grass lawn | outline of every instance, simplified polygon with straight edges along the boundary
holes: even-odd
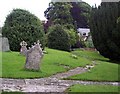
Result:
[[[104,92],[105,94],[108,92],[118,92],[118,86],[112,86],[112,85],[78,85],[79,84],[72,86],[66,92],[102,92],[103,93]],[[108,93],[108,94],[115,94],[115,93]],[[95,94],[95,93],[91,93],[91,94]],[[98,94],[98,93],[96,93],[96,94]],[[106,93],[105,93],[106,92]]]
[[[53,50],[53,49],[46,48],[45,50],[49,53],[47,54],[45,54],[42,60],[41,69],[41,71],[37,72],[31,71],[27,71],[24,69],[25,61],[25,57],[20,55],[19,52],[6,52],[0,53],[1,56],[2,54],[2,77],[6,78],[31,78],[46,77],[60,72],[64,72],[70,69],[80,66],[84,67],[87,64],[91,64],[93,60],[98,63],[95,67],[88,72],[80,74],[79,74],[65,79],[81,80],[85,80],[102,81],[118,81],[118,64],[111,63],[109,60],[110,59],[105,58],[97,53],[98,52],[90,51],[86,51],[76,50],[70,53],[70,52],[61,51],[57,50]],[[73,58],[72,55],[73,54],[77,56],[77,59]]]
[[[94,68],[89,71],[85,73],[80,74],[72,76],[68,78],[65,79],[80,80],[86,80],[101,81],[116,81],[120,80],[118,78],[118,64],[113,63],[108,60],[108,59],[101,56],[97,53],[96,52],[80,51],[74,51],[73,53],[77,55],[82,58],[83,57],[89,58],[89,60],[93,60],[97,62],[95,63],[98,63]]]
[[[80,57],[82,57],[86,58],[90,60],[97,60],[104,61],[108,61],[109,59],[102,56],[97,52],[95,51],[91,51],[83,50],[85,51],[78,49],[72,52],[72,53]]]
[[[2,55],[2,77],[4,78],[8,77],[6,78],[34,78],[50,76],[50,75],[55,74],[59,72],[64,72],[70,69],[74,68],[78,66],[85,66],[87,64],[93,63],[90,60],[83,57],[84,58],[79,57],[76,59],[70,56],[72,55],[71,53],[57,50],[50,49],[46,48],[45,50],[49,53],[47,54],[45,54],[42,61],[41,67],[41,71],[37,72],[30,71],[26,71],[24,68],[25,62],[25,57],[20,55],[19,52],[3,52]],[[69,67],[64,67],[67,66]],[[1,52],[0,54],[1,56]]]

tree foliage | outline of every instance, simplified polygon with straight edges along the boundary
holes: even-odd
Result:
[[[88,28],[89,27],[89,23],[91,8],[91,6],[85,2],[72,2],[71,5],[72,3],[71,14],[74,21],[75,23],[76,21],[77,28]]]
[[[44,49],[45,44],[44,43],[44,36],[43,27],[40,21],[36,16],[25,10],[19,9],[14,9],[7,17],[4,25],[2,29],[2,32],[3,36],[7,37],[9,40],[10,45],[10,49],[13,50],[18,51],[20,48],[20,42],[24,40],[25,41],[28,43],[28,46],[32,46],[30,45],[33,44],[35,41],[40,40],[41,43]]]
[[[48,22],[52,22],[52,25],[57,25],[57,24],[61,25],[63,29],[67,32],[70,38],[69,37],[70,45],[70,46],[74,45],[76,43],[77,37],[77,33],[76,35],[77,31],[76,33],[75,30],[73,19],[71,15],[71,14],[70,10],[72,6],[70,5],[72,4],[65,2],[67,3],[63,2],[51,2],[49,6],[45,12],[45,16],[48,20]],[[58,30],[56,30],[56,34],[57,32],[59,34]]]
[[[66,51],[70,51],[70,47],[69,34],[64,30],[63,26],[62,26],[58,24],[56,25],[54,25],[49,28],[48,37],[48,47],[50,48],[62,50]]]
[[[100,4],[102,5],[97,8],[96,7],[92,9],[91,18],[91,28],[93,41],[94,45],[96,48],[100,53],[102,55],[108,58],[115,60],[120,60],[120,39],[119,41],[120,35],[120,25],[119,21],[120,13],[120,2],[103,2]]]
[[[54,23],[52,24],[62,24],[63,25],[67,23],[68,24],[73,24],[73,20],[71,15],[70,12],[71,6],[72,8],[71,4],[70,4],[66,2],[67,3],[63,2],[52,2],[49,4],[49,8],[47,8],[47,10],[43,13],[45,13],[45,17],[49,20],[50,20]]]
[[[48,28],[48,27],[52,25],[59,24],[63,26],[65,26],[63,27],[67,29],[66,30],[68,33],[70,37],[70,41],[71,47],[75,47],[76,42],[79,40],[78,37],[76,30],[77,32],[77,28],[83,27],[84,28],[90,27],[88,26],[90,14],[91,9],[90,5],[84,2],[77,2],[79,3],[73,2],[51,2],[49,5],[49,6],[45,12],[44,11],[45,16],[48,20],[48,22],[44,25],[45,27],[44,26],[46,33]],[[51,24],[49,23],[50,21],[51,23]]]
[[[78,39],[77,40],[77,35],[74,29],[65,29],[65,30],[68,34],[69,36],[70,46],[74,46],[74,45]]]
[[[55,23],[64,25],[65,24],[70,24],[74,25],[74,28],[78,28],[82,27],[80,28],[85,28],[89,27],[89,21],[91,9],[91,6],[85,2],[70,2],[72,3],[68,2],[51,2],[49,5],[49,6],[44,13],[46,18],[50,21],[54,22],[55,25]]]

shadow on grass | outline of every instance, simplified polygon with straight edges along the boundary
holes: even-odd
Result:
[[[99,59],[95,59],[97,60],[110,63],[120,64],[120,61],[115,60],[111,60],[107,59],[109,60]]]
[[[42,73],[42,71],[40,70],[28,69],[24,69],[26,68],[22,69],[22,71],[34,72],[38,72]]]
[[[120,64],[120,61],[113,60],[109,60],[110,63],[113,63]]]

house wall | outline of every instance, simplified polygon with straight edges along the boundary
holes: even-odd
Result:
[[[88,28],[78,28],[77,31],[82,37],[85,32],[86,34],[87,37],[90,31],[90,29]]]

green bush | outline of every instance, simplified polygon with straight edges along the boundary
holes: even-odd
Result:
[[[18,51],[20,48],[20,42],[24,40],[25,41],[28,43],[28,46],[32,46],[30,45],[32,44],[38,40],[40,40],[41,43],[44,49],[45,44],[44,40],[45,42],[44,36],[43,27],[40,21],[36,16],[25,10],[19,9],[15,9],[7,16],[4,26],[2,28],[2,32],[3,36],[7,37],[9,39],[10,47],[11,50]]]
[[[73,30],[75,29],[65,29],[65,30],[68,34],[70,38],[70,45],[73,46],[74,46],[77,41],[77,35],[75,31]]]
[[[85,41],[85,46],[88,48],[94,48],[94,46],[91,35],[89,35],[87,39],[87,41]]]
[[[48,34],[48,47],[50,48],[62,50],[66,51],[70,51],[70,40],[69,35],[61,25],[57,24],[58,25],[51,26],[48,31],[49,31]]]

